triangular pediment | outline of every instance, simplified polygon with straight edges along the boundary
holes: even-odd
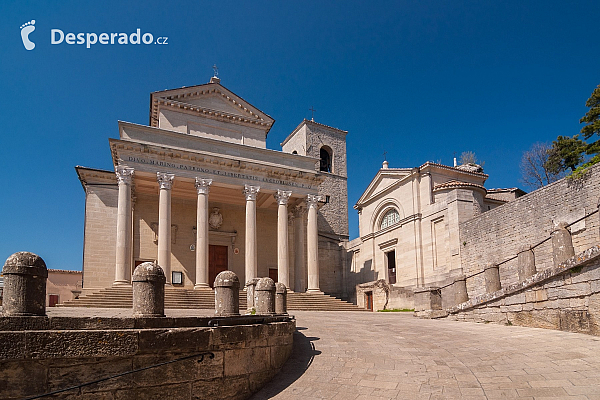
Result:
[[[355,205],[359,207],[366,203],[373,198],[393,190],[398,182],[410,175],[412,170],[407,168],[397,169],[396,168],[392,169],[384,168],[386,169],[380,169],[365,191]]]
[[[207,84],[155,92],[151,94],[151,106],[150,125],[158,128],[159,120],[159,107],[168,108],[175,112],[196,115],[204,118],[219,119],[234,123],[249,124],[260,127],[268,132],[274,122],[274,119],[218,83],[209,83]]]

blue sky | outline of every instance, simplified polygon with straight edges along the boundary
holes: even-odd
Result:
[[[356,212],[351,208],[380,167],[385,150],[391,167],[414,167],[429,160],[449,164],[464,151],[473,151],[485,164],[489,187],[520,187],[519,160],[535,141],[548,142],[560,135],[575,135],[580,129],[579,119],[586,112],[585,101],[600,82],[600,55],[597,33],[600,2],[596,1],[335,1],[229,1],[127,2],[23,1],[3,0],[0,4],[0,117],[0,167],[3,172],[0,235],[0,259],[23,249],[43,256],[50,268],[81,269],[84,216],[84,193],[75,173],[74,165],[113,169],[107,139],[118,137],[117,120],[147,124],[150,91],[207,83],[217,63],[222,84],[277,120],[268,137],[267,146],[273,149],[310,113],[309,108],[315,106],[315,121],[349,131],[347,138],[351,238],[358,234]],[[50,45],[51,28],[74,33],[133,32],[137,29],[169,38],[165,45]],[[28,52],[22,44],[20,26],[34,18],[36,28],[29,37],[37,46]]]

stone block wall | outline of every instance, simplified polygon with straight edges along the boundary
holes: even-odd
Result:
[[[548,238],[558,222],[572,223],[582,217],[596,210],[600,196],[600,164],[590,169],[583,181],[574,181],[566,178],[521,197],[502,206],[486,212],[472,219],[460,224],[460,257],[464,273],[467,277],[482,271],[485,265],[502,262],[516,256],[520,246],[536,244]],[[576,254],[599,242],[599,214],[594,214],[570,227]],[[551,241],[548,240],[534,249],[536,267],[539,272],[553,266]],[[517,259],[499,265],[502,285],[509,285],[518,282]],[[467,280],[467,288],[470,297],[484,294],[483,273]]]
[[[451,319],[464,321],[487,322],[543,328],[600,335],[600,246],[594,246],[556,267],[548,268],[521,282],[507,286],[496,292],[474,297],[466,302],[447,310]]]
[[[115,279],[116,235],[118,185],[110,186],[89,185],[86,189],[84,245],[83,264],[83,280],[84,288],[96,289],[110,286]]]
[[[97,383],[64,393],[59,398],[145,399],[151,398],[196,399],[245,399],[255,392],[278,372],[291,353],[295,321],[216,327],[174,327],[195,325],[191,318],[178,321],[163,319],[146,322],[150,326],[168,322],[175,322],[174,326],[135,329],[131,326],[144,325],[144,320],[120,319],[97,321],[93,319],[51,319],[40,317],[14,318],[0,318],[0,397],[8,400],[43,394],[129,371],[209,351],[215,356],[194,357]],[[56,329],[67,322],[77,329]],[[13,328],[26,324],[32,330],[17,330]]]
[[[414,294],[413,290],[389,285],[385,280],[376,280],[378,281],[369,282],[357,285],[355,291],[356,295],[357,305],[362,308],[367,308],[366,299],[366,293],[371,292],[373,297],[373,311],[399,309],[414,309]]]

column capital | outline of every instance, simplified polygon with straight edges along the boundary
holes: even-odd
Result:
[[[318,202],[323,200],[321,195],[314,195],[308,194],[306,200],[307,207],[308,209],[313,208],[318,208]]]
[[[204,194],[208,194],[209,192],[210,185],[212,184],[212,179],[207,179],[195,177],[195,186],[197,190],[197,195]]]
[[[173,181],[175,176],[176,175],[167,173],[157,172],[157,180],[159,184],[160,189],[162,189],[171,190],[173,183]]]
[[[255,186],[245,185],[244,187],[243,194],[244,194],[247,201],[255,201],[256,197],[260,190],[260,186]]]
[[[118,165],[115,169],[115,173],[117,177],[118,184],[131,184],[132,182],[132,178],[134,174],[134,169],[129,167],[119,166]]]
[[[278,189],[276,193],[274,195],[275,200],[277,201],[278,205],[287,205],[289,199],[292,193],[291,191],[287,191],[281,190]]]

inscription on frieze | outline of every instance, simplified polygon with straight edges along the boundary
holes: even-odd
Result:
[[[180,163],[176,163],[150,159],[139,157],[128,156],[125,161],[129,162],[160,167],[196,172],[218,176],[240,179],[246,181],[255,181],[308,189],[313,189],[312,185],[274,178],[263,177],[246,174],[202,167]]]

